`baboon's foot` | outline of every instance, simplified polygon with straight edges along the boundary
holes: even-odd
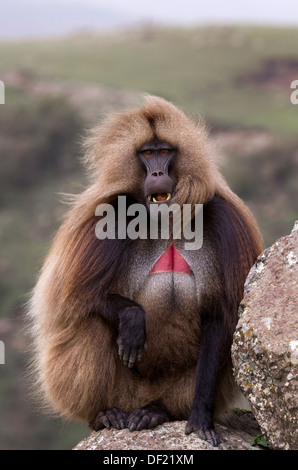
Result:
[[[89,425],[93,430],[97,431],[104,428],[110,429],[112,427],[119,429],[123,429],[127,427],[127,414],[120,409],[115,407],[104,411],[100,411],[97,415],[95,419],[90,422]]]
[[[134,411],[128,416],[127,425],[130,431],[146,429],[150,429],[158,425],[170,420],[169,414],[167,410],[161,403],[157,402],[152,402]]]

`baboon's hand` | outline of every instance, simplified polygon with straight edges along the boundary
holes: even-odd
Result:
[[[131,368],[135,365],[136,361],[141,360],[145,347],[146,338],[145,319],[145,310],[140,306],[133,306],[123,309],[119,314],[119,329],[117,342],[118,346],[118,353],[120,358],[124,364]]]

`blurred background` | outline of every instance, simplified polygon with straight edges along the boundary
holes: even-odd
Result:
[[[86,130],[100,121],[107,112],[139,105],[143,92],[159,95],[171,101],[196,118],[201,115],[206,119],[221,169],[233,190],[246,201],[257,219],[267,246],[290,232],[297,217],[298,106],[291,103],[291,82],[298,79],[298,5],[296,0],[251,0],[247,2],[232,0],[152,0],[148,1],[120,0],[11,0],[0,5],[0,79],[5,83],[5,104],[0,104],[0,339],[5,343],[5,364],[0,366],[0,449],[70,449],[90,433],[86,425],[69,423],[43,415],[30,397],[26,375],[28,341],[24,333],[24,306],[55,232],[67,208],[62,202],[61,192],[79,192],[86,183],[86,176],[80,164],[81,142]]]

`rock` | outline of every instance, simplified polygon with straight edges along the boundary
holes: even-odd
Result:
[[[240,317],[234,337],[232,356],[236,379],[244,394],[249,401],[253,412],[269,444],[275,449],[291,450],[298,449],[298,402],[297,398],[298,384],[298,337],[297,333],[298,315],[298,224],[297,221],[291,234],[280,239],[271,247],[263,252],[250,272],[246,281],[243,300],[240,305]]]
[[[186,421],[177,421],[161,425],[151,430],[135,431],[131,432],[127,429],[121,430],[117,430],[113,428],[109,430],[105,429],[98,432],[94,432],[88,437],[79,442],[73,450],[121,450],[125,451],[130,450],[171,450],[175,451],[184,450],[256,450],[260,448],[251,446],[252,439],[256,437],[254,423],[246,422],[247,416],[244,415],[243,418],[245,430],[233,430],[221,425],[217,424],[215,426],[221,437],[221,444],[217,447],[213,447],[207,442],[200,439],[196,433],[185,435],[185,431]]]

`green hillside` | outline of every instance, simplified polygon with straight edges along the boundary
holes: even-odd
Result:
[[[114,88],[137,90],[164,96],[182,106],[186,111],[204,114],[212,121],[227,125],[262,126],[279,135],[296,135],[297,110],[290,104],[290,84],[298,75],[298,29],[293,29],[250,27],[213,27],[186,29],[161,29],[145,26],[112,35],[79,35],[60,39],[0,44],[1,70],[18,68],[40,76],[66,78],[102,84]],[[244,80],[267,72],[268,81]],[[269,61],[273,58],[276,62],[273,71]]]

